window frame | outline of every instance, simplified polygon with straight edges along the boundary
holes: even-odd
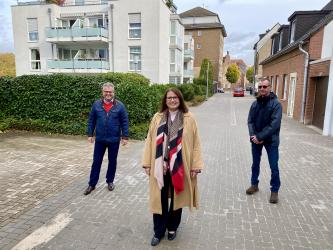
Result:
[[[29,18],[25,19],[27,20],[26,26],[27,24],[27,30],[28,42],[33,43],[37,43],[39,40],[38,24],[38,18]],[[36,27],[37,27],[36,31],[29,31],[29,20],[36,20]],[[30,38],[30,34],[32,33],[36,33],[36,38],[37,36],[36,40],[31,40]]]
[[[131,40],[138,40],[142,39],[142,18],[141,13],[128,13],[128,39]],[[139,14],[140,16],[140,23],[131,23],[130,20],[130,15],[137,15]],[[139,31],[140,36],[138,37],[131,37],[131,31]],[[139,26],[134,26],[134,27],[132,26],[131,28],[131,24],[137,24],[135,25],[139,24]]]
[[[142,70],[142,50],[141,46],[129,46],[128,51],[129,51],[128,66],[128,71],[131,72],[141,72]],[[133,69],[131,69],[131,64],[132,62],[135,66],[135,62],[134,57],[132,61],[131,56],[131,54],[135,54],[136,53],[131,53],[131,49],[133,48],[140,48],[140,53],[137,53],[139,56],[138,62],[137,63],[138,67]]]
[[[41,59],[40,52],[39,48],[29,48],[29,59],[30,71],[39,72],[41,71]],[[33,60],[32,57],[32,52],[33,50],[37,50],[39,55],[39,60]],[[33,69],[32,64],[33,63],[37,63],[37,66],[39,62],[39,68],[35,69]]]

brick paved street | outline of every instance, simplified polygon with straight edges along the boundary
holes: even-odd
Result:
[[[277,205],[268,204],[270,172],[265,151],[263,155],[260,183],[260,192],[252,196],[246,196],[245,191],[249,184],[251,157],[246,124],[247,113],[253,97],[234,98],[227,94],[218,94],[200,106],[191,109],[198,121],[206,167],[198,179],[202,205],[199,210],[191,213],[185,208],[176,241],[163,240],[156,249],[333,249],[333,167],[333,138],[323,136],[291,119],[284,117],[281,134],[280,161],[281,182],[280,201]],[[152,235],[152,217],[148,209],[148,180],[140,166],[143,142],[131,142],[129,146],[121,148],[116,179],[116,189],[112,192],[107,191],[104,181],[105,163],[97,189],[90,196],[83,196],[89,174],[93,147],[87,143],[85,137],[45,136],[22,133],[15,134],[10,133],[0,135],[0,239],[0,249],[149,249]]]

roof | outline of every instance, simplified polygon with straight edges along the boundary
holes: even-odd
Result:
[[[277,53],[265,59],[264,61],[260,62],[260,64],[265,64],[270,62],[281,56],[286,54],[295,49],[302,43],[307,40],[315,33],[321,28],[328,24],[329,22],[333,20],[333,10],[331,13],[327,15],[316,24],[306,33],[300,38],[296,41],[288,45],[283,49]]]
[[[314,10],[312,11],[295,11],[288,19],[288,21],[290,21],[297,15],[311,15],[324,14],[328,14],[331,12],[328,10]]]
[[[227,37],[227,34],[224,25],[223,25],[219,23],[203,23],[199,24],[184,24],[184,26],[185,30],[189,30],[204,29],[222,29],[223,36],[226,37]]]
[[[234,63],[243,65],[247,66],[245,62],[241,59],[231,59],[230,62],[232,65]]]
[[[279,33],[282,29],[289,28],[289,25],[281,25],[279,29],[278,30]]]
[[[333,0],[332,0],[325,6],[324,6],[322,10],[333,10]]]
[[[181,18],[192,17],[198,17],[213,16],[217,16],[219,15],[206,9],[201,7],[196,7],[194,8],[189,10],[179,14],[179,15]]]

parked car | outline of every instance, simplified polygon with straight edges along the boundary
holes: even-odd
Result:
[[[244,97],[244,89],[241,87],[236,87],[233,91],[233,97]]]
[[[217,88],[217,92],[220,93],[224,93],[224,89],[222,88]]]

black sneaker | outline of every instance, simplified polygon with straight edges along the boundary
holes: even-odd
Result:
[[[156,237],[155,235],[154,235],[151,241],[151,246],[157,246],[160,242],[161,239]]]
[[[116,186],[112,183],[108,183],[108,189],[109,191],[113,191],[115,187]]]
[[[172,233],[168,232],[168,237],[167,235],[168,240],[172,241],[173,240],[176,238],[176,231],[175,231]]]

